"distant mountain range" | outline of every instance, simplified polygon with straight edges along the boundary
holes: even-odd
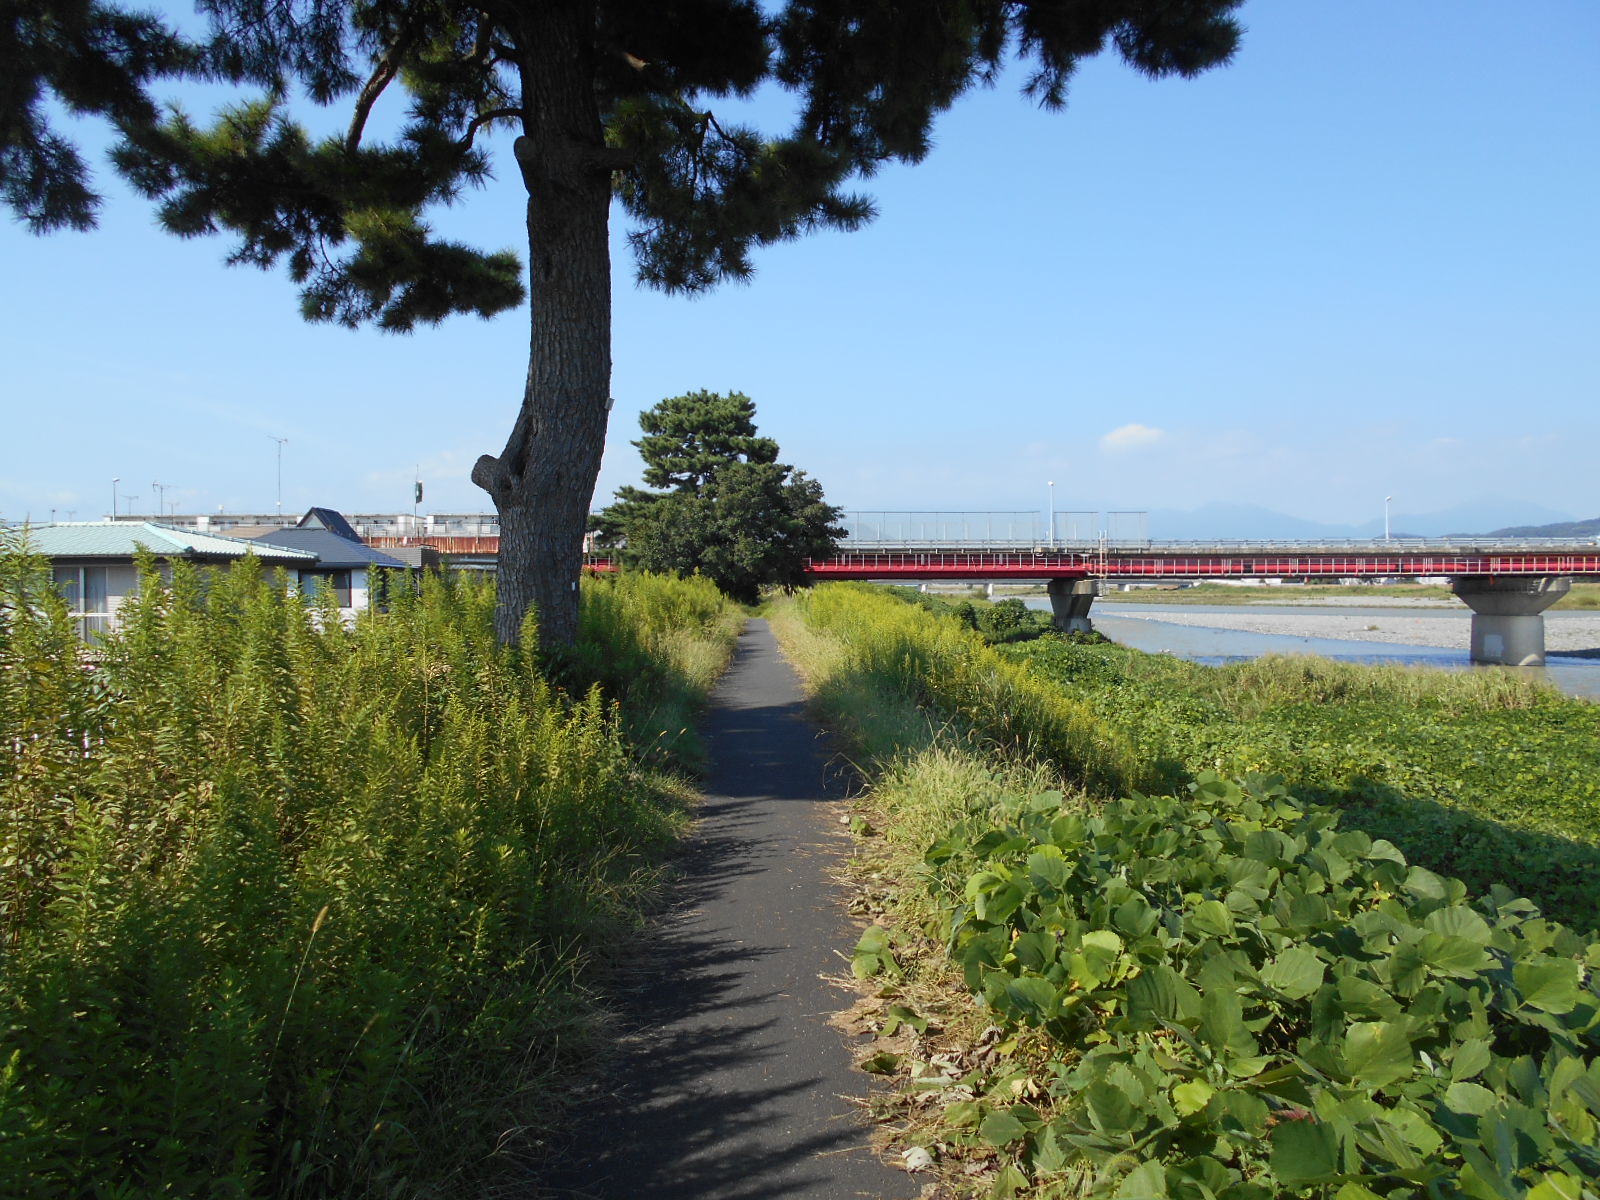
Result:
[[[1382,518],[1356,524],[1321,523],[1252,505],[1211,504],[1192,510],[1158,509],[1149,512],[1149,536],[1155,540],[1353,540],[1382,538],[1384,531]],[[1391,537],[1493,536],[1578,537],[1600,535],[1600,518],[1578,520],[1572,515],[1523,501],[1490,498],[1429,513],[1390,513]]]
[[[1580,537],[1591,538],[1600,537],[1600,517],[1579,521],[1569,521],[1537,526],[1514,526],[1493,531],[1493,536],[1516,537]]]

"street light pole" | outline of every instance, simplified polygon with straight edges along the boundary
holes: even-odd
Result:
[[[1384,513],[1384,539],[1387,543],[1391,539],[1390,534],[1390,503],[1392,500],[1392,496],[1386,496],[1384,502],[1385,506]]]
[[[120,481],[120,477],[113,477],[112,481],[113,501],[111,516],[113,521],[117,519],[118,501],[118,497],[117,486]]]
[[[1047,485],[1049,489],[1049,545],[1053,550],[1056,539],[1054,493],[1054,481],[1048,481]]]

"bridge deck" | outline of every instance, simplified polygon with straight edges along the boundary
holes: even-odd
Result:
[[[931,580],[969,578],[1008,579],[1087,578],[1176,579],[1268,577],[1351,577],[1492,575],[1499,576],[1600,575],[1600,553],[1554,553],[1545,548],[1472,553],[1450,550],[1363,553],[1322,548],[1289,553],[1237,549],[1231,552],[1190,553],[1153,546],[1140,552],[1112,551],[1101,553],[848,550],[832,558],[812,560],[807,573],[819,578]]]
[[[1375,578],[1393,576],[1559,576],[1600,577],[1600,545],[1589,539],[1535,539],[1495,542],[1462,539],[1410,540],[1387,542],[1279,542],[1145,543],[1133,546],[941,545],[915,546],[845,542],[836,556],[809,561],[807,573],[817,579],[901,579],[909,581],[977,579],[1043,580],[1057,578],[1174,579],[1273,577],[1334,578]],[[488,558],[497,554],[499,538],[494,536],[371,538],[373,546],[430,545],[448,555]],[[610,560],[590,556],[587,565],[608,570]]]

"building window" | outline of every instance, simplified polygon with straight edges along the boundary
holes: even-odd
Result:
[[[95,641],[109,632],[112,618],[110,613],[107,568],[103,566],[78,566],[56,565],[53,571],[54,582],[66,600],[70,615],[77,627],[78,636],[86,641]]]
[[[351,574],[350,570],[334,570],[332,571],[301,571],[300,578],[302,590],[314,596],[324,587],[331,589],[338,608],[352,608],[352,597]]]

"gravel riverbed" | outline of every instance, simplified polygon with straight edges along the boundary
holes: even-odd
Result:
[[[1156,612],[1141,611],[1142,606],[1126,606],[1115,611],[1118,617],[1161,621],[1166,623],[1283,636],[1374,642],[1463,649],[1468,645],[1470,612],[1461,611],[1445,615],[1422,615],[1415,610],[1454,602],[1403,601],[1398,605],[1381,605],[1398,609],[1393,615],[1316,613],[1292,614],[1251,612],[1247,606],[1235,612],[1187,612],[1171,608]],[[1600,615],[1583,612],[1561,612],[1545,614],[1546,649],[1550,653],[1600,657]],[[1116,605],[1114,594],[1102,598],[1097,607]],[[1380,607],[1364,600],[1359,602],[1363,608]],[[1320,601],[1319,607],[1332,606],[1326,601]]]

